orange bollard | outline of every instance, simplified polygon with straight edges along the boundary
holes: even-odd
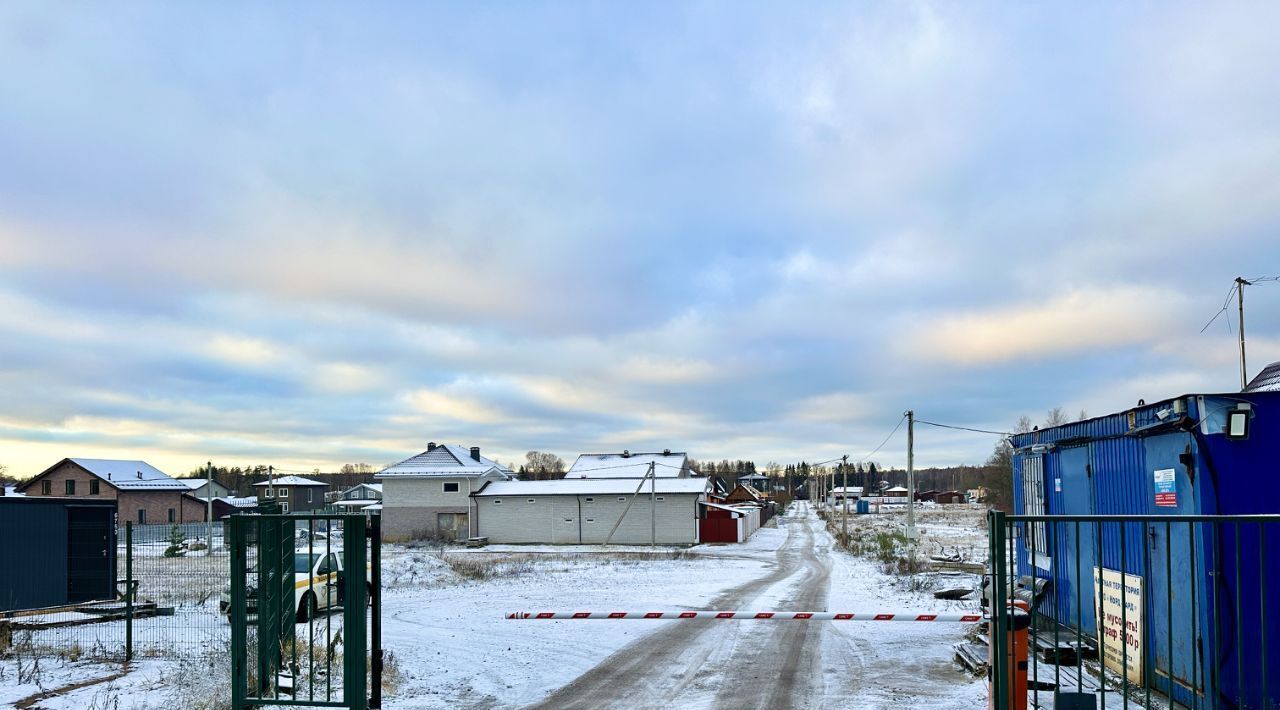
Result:
[[[1011,603],[1011,627],[1008,631],[1009,658],[1008,667],[1011,678],[1005,680],[1008,688],[1007,707],[1013,710],[1025,710],[1027,706],[1029,643],[1029,631],[1031,620],[1027,603],[1019,599]],[[989,654],[988,667],[989,689],[989,710],[996,710],[995,668],[996,652],[994,646],[994,636],[989,633]]]

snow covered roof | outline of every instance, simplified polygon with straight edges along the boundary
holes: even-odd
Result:
[[[361,489],[367,489],[375,492],[381,494],[384,486],[380,483],[361,483],[341,492],[343,496],[357,491]]]
[[[298,476],[290,475],[262,481],[253,484],[255,487],[272,485],[273,486],[326,486],[329,484]]]
[[[701,504],[707,507],[728,511],[738,516],[743,516],[747,513],[743,509],[728,505],[715,503],[707,501],[700,501]]]
[[[137,460],[118,460],[75,458],[67,459],[117,488],[124,490],[175,490],[184,491],[189,490],[185,484],[143,461]]]
[[[834,487],[831,491],[832,494],[842,494],[847,493],[853,495],[861,495],[863,492],[863,487],[857,486],[850,486],[848,487]],[[901,490],[905,491],[905,487]]]
[[[644,478],[648,473],[651,462],[655,464],[654,468],[656,477],[665,478],[689,477],[687,453],[668,451],[656,453],[581,454],[566,474],[565,479],[631,479]]]
[[[376,499],[341,499],[339,500],[333,501],[333,505],[342,507],[363,508],[376,504],[381,503],[381,501]]]
[[[377,474],[377,478],[447,476],[482,476],[492,472],[500,473],[505,477],[510,477],[513,472],[500,464],[479,454],[477,448],[475,459],[472,455],[472,450],[457,445],[441,444],[430,444],[428,450],[385,469]]]
[[[899,492],[906,493],[907,489],[904,487],[897,486],[886,489],[886,492]]]
[[[258,503],[257,497],[215,497],[214,500],[223,502],[234,507],[240,508],[255,507]]]
[[[1260,372],[1250,381],[1243,391],[1250,392],[1280,391],[1280,361],[1269,365]]]
[[[471,495],[475,497],[488,497],[534,495],[629,495],[634,493],[641,481],[634,479],[561,479],[537,481],[494,481]],[[702,478],[657,478],[653,484],[657,494],[702,494],[708,490],[710,479]],[[649,493],[651,483],[647,482],[641,487],[641,495]]]
[[[24,494],[17,492],[17,486],[3,486],[3,495],[6,497],[22,497],[26,494]]]

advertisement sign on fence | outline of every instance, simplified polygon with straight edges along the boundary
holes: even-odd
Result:
[[[1107,668],[1125,675],[1131,683],[1139,684],[1143,683],[1143,625],[1142,576],[1123,574],[1117,570],[1101,569],[1101,575],[1098,567],[1093,567],[1094,589],[1101,589],[1101,594],[1094,594],[1094,612]]]

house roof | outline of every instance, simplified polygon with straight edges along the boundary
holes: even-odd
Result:
[[[297,486],[327,486],[328,484],[299,476],[289,475],[258,482],[254,484],[255,487],[272,485],[273,486],[284,486],[288,487]]]
[[[20,486],[24,490],[34,481],[63,463],[69,461],[120,490],[167,490],[188,491],[187,486],[144,461],[77,458],[66,458]]]
[[[8,485],[3,487],[4,488],[3,493],[5,497],[23,497],[25,494],[17,492],[17,485]]]
[[[746,511],[741,508],[729,505],[710,502],[708,501],[700,501],[701,505],[711,508],[728,511],[740,517],[746,515]]]
[[[536,481],[492,481],[471,495],[475,497],[490,497],[534,495],[630,495],[635,493],[640,481],[635,479],[560,479]],[[658,478],[653,483],[656,494],[701,494],[706,492],[710,484],[710,478]],[[644,483],[640,492],[642,496],[650,491],[650,483]]]
[[[366,488],[374,491],[378,493],[382,493],[383,485],[380,483],[359,483],[352,487],[342,491],[342,495],[345,495],[362,488]]]
[[[896,486],[886,489],[886,492],[907,492],[906,487]]]
[[[841,494],[845,493],[856,494],[863,494],[863,487],[857,486],[850,486],[848,487],[835,487],[831,489],[831,494]]]
[[[1243,391],[1248,392],[1280,391],[1280,361],[1269,365],[1261,371],[1249,382]]]
[[[659,478],[687,477],[689,473],[687,453],[665,451],[653,453],[584,454],[580,455],[565,475],[565,479],[638,479],[647,476],[650,464],[654,464],[655,476]]]
[[[258,503],[257,497],[216,497],[212,500],[223,502],[234,507],[241,508],[255,507]]]
[[[481,455],[478,461],[472,457],[470,449],[459,445],[439,444],[431,447],[426,451],[391,466],[378,473],[377,478],[408,477],[454,476],[482,476],[492,472],[498,472],[509,478],[512,474],[509,469],[496,462]]]

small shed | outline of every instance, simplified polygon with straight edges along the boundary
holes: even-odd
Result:
[[[45,608],[115,598],[117,501],[27,496],[2,496],[0,500],[0,567],[5,572],[0,577],[0,612]]]
[[[967,502],[967,497],[965,493],[957,491],[939,491],[934,494],[933,501],[939,504],[962,504]]]

